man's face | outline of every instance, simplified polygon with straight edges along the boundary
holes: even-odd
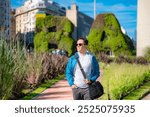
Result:
[[[85,46],[84,41],[79,39],[77,42],[76,47],[77,47],[77,51],[80,52],[81,52],[86,49]]]

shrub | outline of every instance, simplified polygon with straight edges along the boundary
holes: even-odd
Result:
[[[116,57],[115,62],[119,64],[124,63],[128,63],[132,64],[133,62],[132,58],[128,56],[118,55],[120,56]]]
[[[11,98],[20,97],[22,95],[21,92],[25,85],[24,86],[24,81],[26,77],[27,69],[27,65],[25,64],[26,62],[26,57],[27,53],[26,53],[25,49],[20,46],[20,42],[18,40],[16,46],[14,46],[11,48],[13,51],[13,55],[14,67],[13,72],[14,86],[12,90],[12,94]]]
[[[114,64],[110,64],[108,68],[107,66],[107,69],[104,69],[104,71],[102,79],[102,84],[103,84],[106,95],[108,95],[110,99],[123,99],[121,98],[128,94],[135,89],[145,82],[145,81],[150,80],[149,74],[150,68],[150,66],[141,65],[133,64],[126,64],[128,63],[120,64],[116,64],[112,63]]]
[[[41,83],[42,79],[43,79],[42,72],[42,67],[43,69],[42,63],[44,59],[44,56],[42,54],[32,53],[34,54],[29,54],[26,59],[26,64],[28,69],[27,70],[26,75],[27,75],[26,79],[27,83],[31,85],[32,87],[36,86]]]
[[[98,57],[100,62],[106,63],[109,64],[113,62],[114,60],[114,58],[110,57],[103,53],[99,53],[99,57]]]
[[[14,82],[13,75],[14,64],[15,64],[13,60],[13,55],[12,51],[9,50],[9,46],[4,39],[0,39],[0,99],[8,99],[12,94],[12,90],[14,86]]]
[[[150,61],[150,47],[149,47],[145,49],[145,53],[144,57],[147,58],[148,61]]]
[[[134,59],[134,63],[139,64],[148,65],[148,60],[146,58],[142,57],[138,57]]]
[[[20,47],[20,43],[18,41],[16,45],[15,45],[12,43],[5,43],[7,42],[3,39],[0,39],[0,99],[17,99],[23,95],[22,93],[22,89],[29,88],[34,88],[45,80],[54,78],[60,74],[63,74],[65,70],[65,68],[67,61],[68,58],[64,56],[54,55],[45,54],[29,53],[26,52],[25,48]]]
[[[67,63],[68,58],[66,56],[56,55],[49,54],[45,54],[44,57],[43,66],[43,70],[42,70],[43,72],[42,73],[45,80],[47,79],[51,79],[54,78],[59,75],[64,73],[65,72],[65,68]]]
[[[28,70],[27,71],[27,76],[26,80],[29,85],[30,83],[30,87],[34,88],[35,87],[42,83],[43,82],[47,80],[53,79],[54,78],[61,74],[64,74],[65,70],[65,67],[67,63],[67,57],[65,56],[49,54],[45,53],[46,54],[35,54],[28,56],[26,63],[27,65]]]

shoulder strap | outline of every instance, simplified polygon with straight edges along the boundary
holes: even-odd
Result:
[[[82,67],[77,55],[75,53],[75,57],[77,61],[81,71],[84,77],[84,79],[86,79],[86,75],[83,68]]]

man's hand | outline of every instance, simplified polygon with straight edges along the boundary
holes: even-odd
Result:
[[[91,84],[91,81],[86,79],[83,81],[87,84]]]
[[[77,88],[77,86],[76,85],[72,85],[71,88],[74,89],[72,88]]]

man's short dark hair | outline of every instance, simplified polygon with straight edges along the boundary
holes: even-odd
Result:
[[[85,45],[88,45],[88,40],[86,38],[82,37],[78,38],[77,42],[79,40],[83,40]]]

